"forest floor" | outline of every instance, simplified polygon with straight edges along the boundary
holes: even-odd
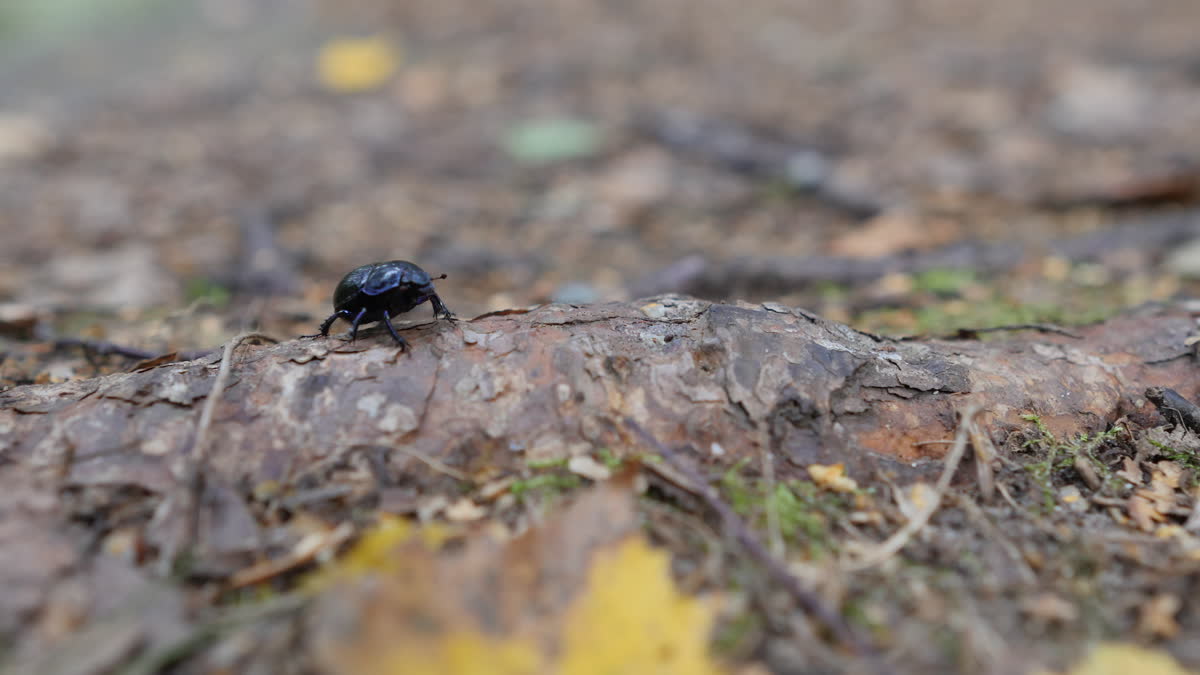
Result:
[[[0,391],[126,371],[164,354],[195,358],[250,328],[284,340],[316,331],[340,276],[362,262],[402,257],[446,278],[436,288],[461,317],[552,302],[579,305],[669,294],[780,303],[884,335],[982,337],[994,326],[1090,323],[1151,303],[1187,304],[1200,288],[1200,10],[1193,0],[799,2],[444,0],[436,2],[115,2],[112,15],[74,19],[0,4]],[[1030,415],[1027,428],[1008,437],[990,475],[959,482],[903,550],[862,570],[844,564],[904,525],[934,488],[823,476],[777,478],[758,463],[712,467],[706,478],[759,539],[901,673],[1066,670],[1100,641],[1150,645],[1200,670],[1200,439],[1168,419],[1126,419],[1081,438],[1057,438]],[[298,612],[295,595],[325,562],[336,578],[379,536],[413,545],[385,500],[354,502],[328,483],[288,496],[253,494],[261,524],[312,534],[322,551],[289,568],[230,581],[142,565],[137,573],[170,581],[152,604],[180,628],[162,641],[137,631],[87,632],[98,579],[129,578],[102,570],[72,585],[62,580],[103,556],[145,562],[130,537],[152,518],[155,496],[110,488],[31,486],[12,503],[49,499],[62,516],[35,522],[64,531],[71,563],[34,575],[20,537],[0,533],[0,559],[39,579],[35,592],[0,598],[0,656],[56,673],[269,668],[282,648],[235,639],[245,626]],[[513,532],[581,526],[619,490],[638,504],[633,520],[669,553],[677,586],[719,604],[710,642],[714,663],[743,672],[859,672],[879,665],[797,606],[737,544],[700,495],[671,484],[646,460],[612,456],[603,470],[536,463],[504,482],[453,487],[481,504],[480,489],[511,510],[477,514],[441,493],[418,498],[431,567],[450,549],[484,552],[472,537],[494,519]],[[295,654],[289,669],[369,670],[388,639],[367,637],[353,664],[337,647]],[[613,487],[578,510],[556,516],[595,476],[614,474]],[[488,566],[467,554],[453,565],[466,578]],[[53,644],[62,663],[37,660]],[[70,0],[43,3],[78,15]],[[88,638],[112,647],[98,657]]]

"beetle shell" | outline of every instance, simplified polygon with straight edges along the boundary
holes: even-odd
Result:
[[[433,293],[430,276],[420,267],[410,262],[397,260],[388,262],[367,264],[354,269],[340,281],[334,292],[333,303],[335,311],[354,309],[351,305],[362,296],[377,297],[392,291],[399,291],[408,286]]]
[[[385,262],[373,263],[355,268],[340,281],[333,294],[334,313],[321,326],[319,335],[326,336],[333,323],[339,318],[352,322],[351,339],[353,340],[360,325],[383,321],[396,342],[403,348],[407,343],[399,335],[389,320],[397,315],[406,312],[427,301],[433,305],[435,318],[453,319],[453,315],[437,295],[430,276],[422,268],[408,261],[396,260]]]
[[[338,313],[349,312],[352,316],[362,309],[367,309],[360,322],[369,323],[382,320],[384,311],[393,316],[410,310],[436,295],[429,275],[418,266],[408,261],[397,260],[364,265],[357,268],[345,276],[335,289],[333,300],[334,310]]]

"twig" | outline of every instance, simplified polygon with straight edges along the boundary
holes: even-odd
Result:
[[[736,513],[694,469],[631,418],[626,417],[623,423],[660,455],[666,463],[687,479],[689,490],[700,496],[721,519],[723,529],[734,537],[749,556],[759,563],[778,586],[787,592],[809,613],[825,624],[837,640],[848,646],[857,654],[868,659],[877,673],[891,673],[892,669],[882,660],[877,651],[866,639],[848,625],[842,616],[828,607],[817,595],[805,588],[780,559],[773,556]]]
[[[1024,323],[1022,324],[1012,324],[989,327],[975,328],[961,328],[951,335],[943,338],[952,340],[959,339],[976,339],[980,333],[1019,331],[1027,330],[1065,336],[1074,339],[1083,339],[1083,336],[1052,324],[1044,323]]]
[[[996,486],[999,492],[1004,499],[1014,510],[1016,512],[1024,514],[1025,512],[1024,508],[1017,503],[1003,482],[998,482]]]
[[[968,427],[968,436],[974,451],[977,480],[982,498],[986,501],[990,501],[993,497],[995,492],[995,473],[993,467],[998,454],[991,439],[974,419],[963,421]]]
[[[61,338],[53,340],[53,344],[56,349],[75,347],[80,347],[87,353],[102,355],[116,355],[131,359],[144,361],[152,359],[162,355],[158,352],[152,352],[106,341],[75,338]],[[198,359],[210,354],[213,350],[195,350],[177,353],[179,360],[184,361]]]
[[[255,332],[247,332],[237,336],[225,345],[218,372],[211,390],[207,396],[189,446],[183,455],[190,458],[184,480],[184,484],[187,489],[183,543],[170,563],[176,563],[182,554],[194,545],[199,527],[200,504],[204,485],[204,472],[208,444],[207,439],[216,405],[222,396],[229,380],[233,352],[244,340],[257,339],[272,342],[279,342],[274,337]]]
[[[778,558],[786,554],[786,549],[783,538],[778,506],[775,496],[776,490],[776,480],[771,446],[767,441],[768,434],[764,432],[760,443],[762,471],[768,497],[765,504],[766,510],[768,538],[771,553]]]
[[[323,551],[336,550],[354,535],[354,527],[348,520],[330,531],[308,536],[300,540],[291,551],[279,558],[263,561],[235,572],[230,578],[225,590],[230,591],[249,586],[259,584],[304,566],[316,559]]]
[[[395,451],[406,455],[421,462],[435,471],[460,481],[468,483],[473,482],[470,476],[431,457],[416,450],[402,446],[384,446],[364,444],[352,446],[349,450],[374,450],[381,449],[385,451]]]
[[[924,527],[938,508],[965,453],[972,419],[982,408],[973,405],[962,414],[954,445],[945,461],[945,467],[934,489],[933,498],[904,526],[863,558],[843,567],[848,571],[860,571],[878,565],[902,550],[916,533]]]

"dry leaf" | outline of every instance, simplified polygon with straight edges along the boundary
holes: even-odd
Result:
[[[937,490],[932,486],[923,482],[919,482],[912,485],[906,490],[896,490],[896,500],[898,508],[907,519],[911,520],[928,509],[937,497]]]
[[[1026,599],[1021,602],[1021,610],[1032,618],[1041,620],[1048,623],[1071,623],[1078,617],[1078,610],[1076,606],[1061,597],[1051,593],[1042,593]]]
[[[400,519],[387,519],[319,580],[321,592],[313,612],[311,642],[321,669],[334,675],[559,673],[565,675],[600,673],[673,673],[699,675],[721,672],[706,654],[714,613],[710,607],[676,591],[669,572],[669,554],[652,548],[638,530],[632,474],[601,483],[585,492],[556,518],[514,539],[482,534],[454,547],[438,547],[419,540],[425,530]]]
[[[446,518],[452,522],[470,522],[478,520],[487,515],[487,510],[477,505],[469,498],[463,497],[445,509]]]
[[[560,672],[564,675],[602,675],[612,673],[669,673],[679,675],[700,675],[720,672],[708,656],[708,637],[714,618],[713,610],[694,598],[680,594],[675,588],[670,575],[668,554],[650,547],[642,536],[631,536],[614,550],[601,552],[593,564],[584,594],[574,603],[567,615]]]
[[[1135,460],[1126,456],[1123,460],[1123,469],[1114,473],[1115,475],[1127,481],[1134,486],[1138,486],[1142,485],[1143,479],[1142,471]]]
[[[1126,508],[1129,515],[1139,529],[1151,533],[1155,528],[1155,521],[1161,521],[1165,518],[1155,507],[1154,502],[1146,497],[1140,491],[1128,499]]]
[[[931,248],[953,240],[957,237],[960,229],[957,223],[946,219],[926,218],[906,210],[894,210],[879,215],[848,233],[835,238],[830,245],[831,253],[850,257],[873,258],[897,253],[906,250],[919,250]]]
[[[1180,486],[1180,479],[1185,469],[1177,462],[1165,460],[1157,462],[1152,473],[1152,484],[1161,484],[1172,491]]]
[[[836,492],[851,492],[858,489],[857,482],[845,475],[845,468],[843,463],[831,465],[810,464],[807,469],[814,482],[821,487]]]
[[[357,578],[370,573],[388,572],[397,566],[396,551],[415,542],[418,547],[427,550],[437,550],[450,538],[452,531],[448,527],[435,524],[426,525],[419,528],[406,519],[392,516],[384,516],[373,530],[364,536],[351,550],[328,569],[319,572],[308,580],[311,588],[324,588],[341,580]]]
[[[1069,485],[1059,489],[1059,498],[1061,502],[1073,511],[1079,513],[1085,512],[1089,509],[1090,504],[1082,495],[1077,486]]]
[[[333,40],[322,47],[318,56],[317,75],[321,84],[329,90],[340,93],[349,93],[367,91],[378,88],[393,76],[400,61],[400,53],[389,41],[377,38],[343,39]]]
[[[599,481],[608,480],[612,475],[611,470],[591,457],[586,455],[572,457],[567,464],[567,469],[571,472],[594,481]]]
[[[1066,675],[1195,675],[1182,667],[1166,652],[1148,649],[1142,647],[1117,643],[1103,643],[1092,649],[1084,660],[1068,671]]]
[[[1147,637],[1168,639],[1178,634],[1180,627],[1175,618],[1182,606],[1182,602],[1178,596],[1168,593],[1160,593],[1141,605],[1139,610],[1138,631]]]

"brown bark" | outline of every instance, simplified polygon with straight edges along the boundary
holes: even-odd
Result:
[[[852,471],[882,464],[896,468],[941,456],[947,445],[921,443],[951,438],[955,411],[969,404],[981,405],[994,436],[1019,425],[1023,414],[1036,414],[1058,435],[1101,429],[1124,414],[1152,411],[1140,394],[1151,386],[1170,387],[1194,399],[1200,380],[1186,339],[1195,332],[1195,319],[1183,309],[1151,308],[1078,330],[1079,338],[1029,331],[990,341],[908,341],[878,338],[781,305],[714,304],[687,298],[659,298],[649,301],[578,308],[558,305],[415,328],[407,333],[413,349],[401,354],[382,331],[366,331],[354,345],[336,338],[292,341],[266,347],[243,345],[235,355],[231,379],[215,410],[207,451],[208,469],[230,483],[245,485],[290,478],[311,464],[366,447],[391,460],[384,470],[394,476],[419,457],[474,477],[516,464],[606,448],[619,455],[634,447],[619,421],[629,416],[667,444],[689,444],[703,456],[737,459],[766,444],[794,466],[845,461]],[[202,400],[213,387],[219,354],[199,360],[59,385],[19,387],[0,394],[0,462],[62,470],[68,484],[136,484],[153,492],[167,491],[184,477]]]

